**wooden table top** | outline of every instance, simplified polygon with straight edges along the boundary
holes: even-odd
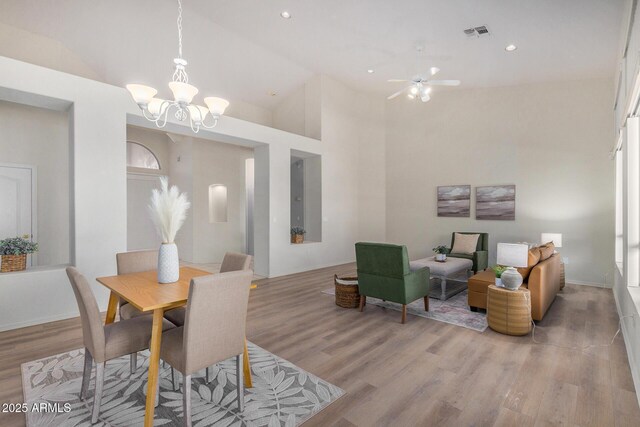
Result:
[[[144,272],[96,278],[97,281],[128,302],[141,311],[149,311],[160,308],[167,309],[177,307],[186,304],[188,297],[191,278],[213,274],[212,273],[189,267],[181,267],[179,280],[175,283],[161,284],[157,282],[157,271],[153,270]]]

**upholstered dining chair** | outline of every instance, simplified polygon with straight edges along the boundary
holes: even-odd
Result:
[[[118,275],[136,273],[153,270],[157,268],[158,250],[141,250],[139,251],[132,251],[116,254],[117,272]],[[119,311],[121,319],[129,319],[145,315],[151,315],[151,313],[146,313],[139,310],[120,297],[119,302]],[[137,367],[137,353],[130,354],[130,372],[134,373]]]
[[[98,419],[103,389],[105,366],[106,361],[147,349],[151,337],[152,321],[152,316],[140,316],[106,325],[102,324],[100,313],[95,297],[85,277],[75,267],[68,267],[66,271],[75,295],[80,312],[85,350],[84,366],[80,396],[81,400],[86,396],[94,360],[96,364],[96,372],[95,389],[92,413],[92,423],[96,423]],[[173,324],[163,319],[162,327],[164,331],[175,328]]]
[[[226,252],[221,265],[219,273],[224,273],[232,271],[238,271],[249,270],[251,265],[252,256],[246,254],[231,252]],[[165,312],[164,317],[177,326],[182,326],[185,322],[185,315],[186,311],[184,307],[179,307]],[[209,366],[206,370],[206,382],[209,383],[212,379],[210,375],[211,371]]]
[[[236,364],[238,409],[241,413],[244,408],[243,356],[245,341],[246,319],[250,287],[253,276],[252,270],[243,270],[198,277],[191,280],[184,325],[162,333],[160,357],[170,365],[174,390],[176,390],[174,368],[183,374],[183,400],[184,426],[191,426],[191,378],[194,373],[235,356]]]

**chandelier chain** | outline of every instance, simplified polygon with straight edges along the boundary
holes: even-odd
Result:
[[[179,58],[182,59],[182,2],[181,0],[177,0],[178,2],[178,16],[177,20],[178,36],[178,46]]]

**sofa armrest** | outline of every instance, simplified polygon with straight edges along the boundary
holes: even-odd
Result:
[[[417,299],[428,295],[430,287],[430,267],[423,267],[422,269],[416,270],[405,276],[405,296],[407,304]]]
[[[482,271],[486,269],[488,266],[488,251],[476,251],[473,256],[474,270],[474,272]]]
[[[557,254],[546,260],[539,263],[532,269],[528,279],[527,285],[531,295],[532,316],[534,320],[541,320],[554,299],[559,290],[560,282],[560,256]]]

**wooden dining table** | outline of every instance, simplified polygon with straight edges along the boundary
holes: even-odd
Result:
[[[151,336],[147,392],[146,399],[144,425],[149,427],[153,425],[155,402],[155,393],[148,390],[155,390],[158,384],[159,366],[162,331],[162,323],[164,311],[186,305],[188,297],[191,278],[213,274],[209,272],[189,267],[181,267],[179,279],[176,283],[163,284],[157,283],[157,270],[97,278],[96,280],[110,290],[110,295],[105,323],[109,324],[115,321],[119,298],[125,300],[139,310],[153,314],[152,332]],[[247,345],[245,340],[243,367],[246,388],[252,388],[252,380]]]

